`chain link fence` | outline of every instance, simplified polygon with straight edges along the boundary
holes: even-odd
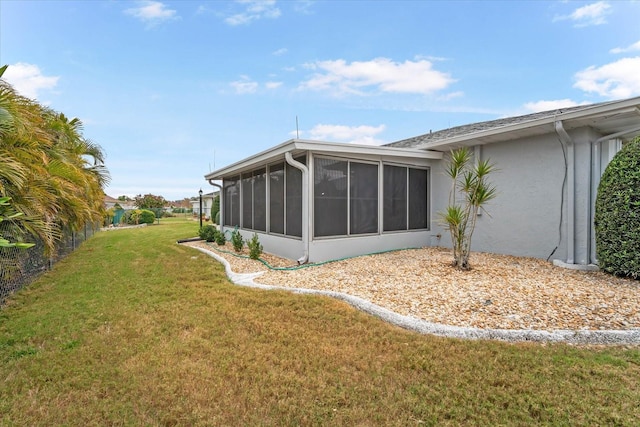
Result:
[[[0,306],[2,306],[9,295],[33,282],[37,277],[49,269],[57,262],[75,250],[82,243],[100,230],[99,224],[87,225],[81,230],[74,232],[65,229],[63,236],[56,245],[55,256],[46,256],[43,241],[35,240],[35,246],[27,249],[11,248],[0,248]]]

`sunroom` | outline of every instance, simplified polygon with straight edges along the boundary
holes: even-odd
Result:
[[[428,245],[432,218],[431,205],[431,167],[443,157],[441,152],[413,149],[324,142],[294,139],[206,175],[206,179],[221,190],[221,226],[225,231],[237,228],[246,240],[256,233],[266,252],[296,260],[302,263],[323,261],[388,250]]]

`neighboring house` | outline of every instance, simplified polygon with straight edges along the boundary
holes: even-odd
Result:
[[[136,207],[133,201],[122,201],[114,198],[107,195],[105,195],[104,200],[104,204],[106,209],[108,209],[116,206],[117,205],[122,209],[127,210],[136,209]]]
[[[221,216],[225,227],[239,227],[246,238],[257,232],[266,251],[304,262],[314,262],[405,247],[451,246],[449,235],[437,215],[446,209],[451,182],[445,172],[447,152],[463,145],[472,148],[476,157],[493,161],[499,170],[489,177],[499,195],[487,205],[488,214],[479,216],[471,250],[558,260],[566,264],[595,264],[594,206],[599,180],[604,168],[625,142],[640,134],[640,97],[630,99],[562,109],[460,126],[407,139],[379,147],[311,141],[294,139],[206,175],[211,184],[222,189]],[[223,180],[222,186],[213,181]]]
[[[119,224],[124,213],[128,210],[136,209],[135,205],[130,201],[128,202],[119,200],[105,194],[104,200],[104,204],[106,209],[114,208],[114,215],[111,222],[115,225]]]
[[[211,218],[211,211],[213,206],[214,198],[219,194],[218,190],[210,193],[204,194],[202,196],[202,211],[206,218]],[[192,210],[196,217],[200,211],[200,196],[197,196],[195,200],[191,200]]]

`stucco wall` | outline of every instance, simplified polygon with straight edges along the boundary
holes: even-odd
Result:
[[[594,200],[591,142],[600,136],[587,127],[568,131],[574,146],[562,146],[556,133],[475,147],[475,151],[483,159],[490,159],[499,169],[489,177],[497,189],[499,195],[486,206],[487,212],[479,216],[472,242],[472,251],[477,251],[555,259],[581,264],[589,264],[592,260],[592,212]],[[444,172],[446,158],[433,171],[433,210],[434,220],[432,230],[438,230],[443,234],[442,245],[450,247],[451,243],[449,235],[439,222],[437,212],[442,212],[446,207],[451,180]],[[609,155],[605,144],[602,156]]]
[[[430,246],[430,237],[432,233],[429,231],[412,231],[408,232],[388,233],[378,235],[324,239],[311,241],[309,252],[311,262],[318,262],[390,250]]]
[[[481,147],[481,157],[495,163],[498,170],[489,177],[497,189],[499,195],[486,206],[487,213],[480,214],[472,242],[472,250],[477,251],[547,258],[559,243],[560,210],[565,166],[561,147],[557,139],[539,137],[486,145]],[[445,159],[434,176],[434,210],[441,213],[446,207],[451,180],[444,171]],[[451,247],[449,233],[436,223],[443,235],[442,244]],[[566,250],[566,241],[556,250],[556,254],[564,254]],[[562,227],[566,220],[565,212]]]

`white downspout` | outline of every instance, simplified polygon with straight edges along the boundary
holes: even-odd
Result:
[[[302,171],[302,232],[303,252],[303,256],[297,260],[299,264],[303,264],[307,262],[309,258],[309,198],[308,179],[309,171],[306,165],[294,160],[290,152],[285,152],[285,159],[288,164]]]
[[[555,130],[562,142],[566,144],[567,148],[567,209],[568,213],[567,218],[567,225],[568,231],[567,236],[567,264],[574,264],[575,252],[575,189],[574,142],[564,128],[561,120],[557,120],[555,123]]]
[[[224,199],[223,191],[223,187],[220,185],[216,183],[214,183],[212,179],[209,179],[208,181],[210,185],[211,185],[218,188],[219,190],[219,204],[220,220],[220,224],[218,224],[222,233],[224,233],[223,225],[224,221],[223,199]],[[213,200],[212,202],[212,208],[213,206]]]
[[[596,254],[595,231],[594,221],[595,215],[595,203],[597,196],[597,190],[599,183],[601,174],[600,147],[599,139],[591,143],[591,149],[590,153],[591,157],[591,168],[590,191],[590,202],[589,206],[590,212],[588,227],[590,248],[589,249],[589,263],[593,264],[597,264]]]

